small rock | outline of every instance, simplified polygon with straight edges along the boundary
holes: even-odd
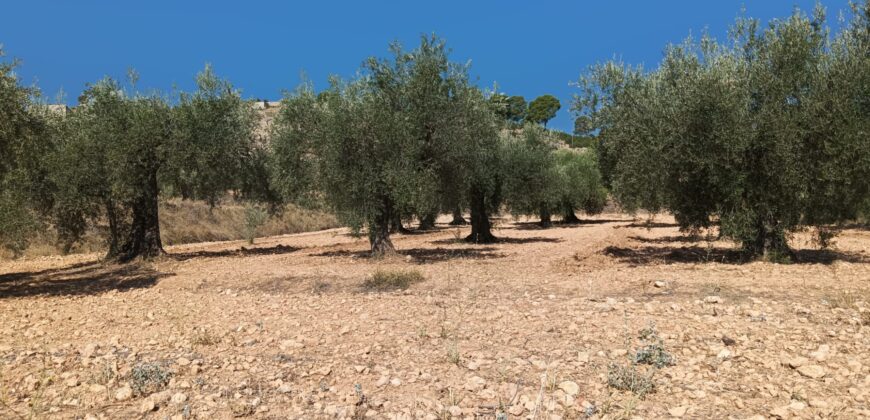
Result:
[[[659,280],[654,282],[654,287],[659,288],[663,288],[667,287],[667,283],[664,281]]]
[[[788,407],[789,406],[782,406],[770,410],[769,414],[773,417],[780,419],[785,419],[791,416]]]
[[[788,407],[793,411],[800,411],[806,408],[806,404],[800,401],[795,401],[788,405]]]
[[[732,353],[729,349],[725,348],[722,348],[716,356],[720,359],[727,359],[731,357]]]
[[[155,409],[155,405],[154,401],[149,398],[150,399],[145,399],[141,404],[139,409],[140,413],[147,413],[152,411]]]
[[[74,387],[78,386],[80,382],[78,377],[74,376],[72,377],[71,377],[65,381],[65,385],[68,387]]]
[[[187,395],[181,392],[178,392],[171,397],[171,402],[175,404],[180,404],[186,402],[188,398]]]
[[[114,396],[117,401],[124,401],[129,400],[132,396],[132,389],[128,386],[126,385],[117,390]]]
[[[818,379],[823,377],[827,374],[825,370],[822,366],[816,365],[805,365],[797,368],[797,371],[803,376],[814,379]]]
[[[486,386],[486,381],[482,378],[478,376],[471,376],[466,382],[464,388],[470,391],[477,391],[482,389]]]
[[[794,369],[796,369],[800,367],[805,365],[808,361],[808,359],[804,357],[799,356],[786,359],[785,364]]]
[[[557,387],[572,397],[578,394],[580,389],[578,383],[571,381],[563,381]]]
[[[815,408],[825,409],[829,406],[827,402],[823,400],[810,400],[809,402],[809,406]]]
[[[402,383],[402,381],[398,378],[394,378],[390,380],[390,384],[395,387],[397,387],[401,385]]]
[[[706,296],[703,301],[706,303],[714,304],[722,302],[720,297],[715,295],[710,295],[712,296]]]
[[[281,385],[280,385],[277,390],[280,393],[285,393],[283,394],[289,393],[291,392],[291,388],[290,384],[285,383]]]
[[[668,412],[671,416],[676,417],[683,417],[687,412],[689,407],[687,406],[678,406],[680,407],[675,407],[668,410]]]
[[[830,346],[825,344],[819,346],[819,348],[814,352],[810,353],[810,356],[815,360],[821,362],[827,359],[830,352]]]
[[[283,340],[279,343],[279,347],[281,350],[296,349],[304,348],[305,346],[304,344],[297,341],[295,340],[289,339],[287,340]]]
[[[88,343],[81,351],[81,355],[85,358],[89,358],[94,355],[94,354],[99,347],[99,345],[95,343]]]
[[[178,359],[177,358],[176,363],[180,366],[188,366],[191,362],[189,359],[182,357]]]

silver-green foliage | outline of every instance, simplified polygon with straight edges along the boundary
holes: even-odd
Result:
[[[684,229],[705,228],[718,221],[723,236],[735,239],[752,255],[782,256],[788,253],[787,234],[803,227],[838,222],[854,218],[870,192],[870,33],[870,0],[854,7],[852,21],[831,39],[820,7],[810,17],[798,11],[786,19],[774,20],[763,30],[755,19],[739,19],[731,32],[731,43],[720,43],[707,36],[669,47],[659,67],[652,72],[612,62],[596,66],[581,80],[582,93],[575,100],[574,109],[599,132],[601,164],[614,195],[625,209],[670,210]]]

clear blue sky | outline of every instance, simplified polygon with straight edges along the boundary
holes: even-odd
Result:
[[[558,97],[564,106],[550,126],[566,130],[574,128],[568,106],[575,89],[569,86],[588,65],[614,57],[651,67],[658,63],[664,46],[706,29],[721,39],[744,5],[748,15],[765,20],[789,15],[796,6],[810,13],[814,0],[620,1],[430,1],[426,2],[372,1],[245,2],[235,1],[59,1],[21,0],[7,2],[3,7],[0,40],[8,56],[23,60],[18,72],[26,83],[37,83],[46,96],[54,97],[61,88],[67,93],[67,102],[73,103],[85,84],[107,75],[122,79],[131,65],[141,74],[140,87],[170,89],[174,84],[189,90],[196,72],[208,62],[243,91],[245,97],[279,99],[282,90],[295,88],[303,70],[319,89],[325,86],[327,75],[352,76],[366,56],[386,56],[388,43],[395,39],[412,48],[422,33],[435,33],[447,40],[456,61],[472,60],[472,74],[486,87],[497,81],[502,91],[531,98],[548,92]],[[847,9],[848,0],[823,0],[831,26],[836,26],[839,12]]]

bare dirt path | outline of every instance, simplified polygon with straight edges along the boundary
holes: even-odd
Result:
[[[643,227],[624,215],[606,214],[581,223],[540,230],[534,224],[503,221],[495,233],[504,241],[491,245],[470,245],[455,240],[467,231],[443,226],[436,232],[395,236],[398,257],[375,261],[366,256],[367,243],[340,230],[261,239],[251,248],[239,242],[186,245],[170,249],[171,255],[156,262],[117,266],[96,264],[97,254],[0,263],[0,418],[118,418],[486,418],[742,418],[856,418],[870,416],[870,306],[870,231],[850,229],[839,238],[836,253],[813,250],[805,236],[795,237],[799,260],[791,265],[740,262],[728,243],[695,241],[680,235],[667,218]],[[637,333],[653,324],[674,364],[655,369],[642,365],[636,371],[644,378],[651,374],[655,391],[642,396],[608,386],[610,364],[628,366],[641,343]],[[360,289],[364,280],[376,270],[419,270],[426,279],[403,291],[372,293]]]

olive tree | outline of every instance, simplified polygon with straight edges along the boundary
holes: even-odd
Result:
[[[590,151],[571,149],[561,149],[554,152],[557,175],[557,183],[560,187],[559,210],[565,223],[575,223],[579,222],[575,212],[582,211],[589,215],[601,213],[607,203],[608,193],[603,184],[597,162],[596,155]]]
[[[40,158],[51,144],[47,135],[49,131],[47,120],[50,116],[43,107],[39,106],[34,101],[39,92],[30,87],[23,86],[15,73],[17,62],[13,61],[0,61],[0,244],[17,253],[26,248],[28,235],[36,226],[36,220],[32,211],[33,200],[44,200],[45,192],[36,182],[45,168],[38,163]],[[0,48],[0,59],[4,53]]]
[[[521,133],[508,132],[504,135],[503,144],[504,161],[503,159],[505,201],[514,215],[539,215],[541,227],[550,227],[552,214],[560,210],[562,186],[554,152],[555,146],[542,128],[531,124],[524,127]]]
[[[659,68],[650,72],[616,63],[599,64],[580,82],[584,92],[576,98],[574,108],[598,132],[602,167],[615,196],[626,209],[669,210],[683,229],[698,229],[718,224],[721,235],[736,240],[749,255],[777,258],[789,256],[788,234],[802,228],[840,222],[855,217],[868,194],[870,109],[867,105],[868,21],[869,1],[856,8],[852,22],[831,42],[820,7],[811,17],[797,11],[787,19],[773,21],[765,30],[753,19],[740,19],[731,32],[733,42],[724,45],[708,37],[669,47]]]
[[[486,190],[479,179],[481,147],[494,148],[495,127],[494,116],[479,90],[468,83],[467,67],[450,63],[444,42],[434,37],[423,37],[420,46],[412,51],[405,51],[397,44],[391,45],[392,58],[385,59],[372,58],[366,61],[358,78],[347,82],[333,78],[328,89],[316,95],[310,85],[304,85],[286,97],[272,134],[276,188],[288,199],[308,198],[325,202],[355,233],[367,229],[373,256],[394,252],[389,229],[399,219],[412,213],[431,223],[441,209],[452,210],[481,196],[470,191]],[[472,205],[472,220],[478,214]]]
[[[61,238],[70,244],[79,238],[88,224],[103,219],[109,224],[107,259],[126,261],[139,257],[150,258],[164,253],[160,236],[158,201],[162,195],[174,195],[179,192],[215,203],[220,193],[239,188],[243,163],[252,153],[255,116],[252,109],[226,81],[218,78],[208,66],[197,77],[198,91],[182,95],[174,108],[168,99],[158,93],[144,94],[129,90],[114,80],[106,78],[88,87],[80,98],[80,103],[64,121],[61,140],[56,153],[49,157],[52,167],[51,179],[57,190],[52,213]]]

